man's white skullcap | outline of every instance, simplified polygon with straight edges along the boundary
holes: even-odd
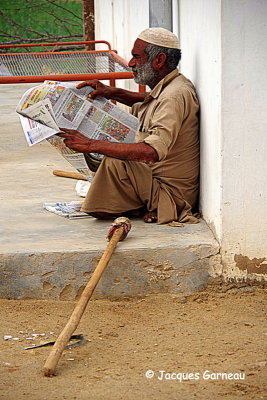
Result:
[[[155,28],[149,28],[144,30],[139,34],[138,38],[152,44],[168,48],[179,49],[180,49],[179,39],[178,38],[175,34],[170,31],[163,28],[157,27]]]

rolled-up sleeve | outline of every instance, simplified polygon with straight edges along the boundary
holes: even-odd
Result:
[[[157,102],[156,106],[153,110],[153,115],[150,121],[152,123],[146,131],[145,125],[143,131],[144,132],[139,132],[140,136],[146,136],[142,138],[140,137],[138,141],[143,141],[148,144],[152,147],[157,151],[159,157],[159,161],[163,160],[167,155],[171,146],[176,140],[183,120],[185,107],[184,102],[183,96],[179,96],[178,98],[164,98]]]

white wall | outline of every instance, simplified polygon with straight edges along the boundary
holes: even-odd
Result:
[[[183,54],[182,71],[194,81],[201,101],[201,206],[203,215],[214,231],[220,242],[225,276],[230,277],[238,277],[242,278],[267,276],[266,246],[267,230],[267,197],[266,110],[267,101],[266,80],[267,51],[266,40],[266,28],[267,4],[266,0],[179,0],[179,27]]]
[[[196,87],[201,106],[201,183],[200,204],[201,210],[205,218],[212,228],[216,236],[220,239],[222,235],[221,220],[221,182],[222,178],[221,167],[222,163],[221,146],[221,46],[220,38],[221,34],[221,9],[220,0],[179,0],[179,28],[182,53],[181,72],[194,82]]]
[[[127,61],[129,61],[131,57],[131,52],[135,39],[141,31],[149,26],[149,0],[97,0],[95,3],[95,34],[96,40],[106,40],[110,42],[113,49],[117,50],[119,55]],[[117,86],[126,88],[132,90],[138,90],[138,86],[133,81],[126,80],[124,81],[117,81]]]
[[[227,247],[236,246],[236,251],[251,258],[261,256],[266,249],[267,229],[266,221],[267,211],[267,153],[266,149],[267,121],[267,47],[266,43],[267,33],[266,25],[267,15],[267,0],[225,0],[222,11],[223,25],[222,43],[223,59],[222,91],[223,139],[223,194],[222,201],[224,233],[223,238],[223,244]]]

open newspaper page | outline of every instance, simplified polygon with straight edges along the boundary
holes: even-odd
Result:
[[[90,217],[87,213],[80,211],[82,204],[82,202],[76,201],[70,201],[72,202],[58,203],[45,203],[43,204],[43,208],[51,212],[64,217],[71,219],[85,218],[89,218]]]
[[[54,135],[60,131],[60,128],[76,129],[85,136],[92,139],[129,143],[134,142],[134,138],[137,127],[137,118],[118,107],[108,100],[99,96],[92,100],[87,96],[94,89],[88,85],[80,89],[76,89],[76,83],[70,82],[46,81],[40,85],[30,89],[24,93],[18,105],[16,110],[21,116],[22,125],[27,141],[30,146],[35,145],[46,138],[76,169],[90,180],[92,179],[92,174],[83,154],[68,149],[61,138]],[[99,155],[93,155],[97,158]]]
[[[80,173],[89,181],[93,181],[92,180],[94,176],[94,172],[90,169],[87,163],[83,154],[70,149],[64,144],[63,138],[55,135],[55,130],[44,125],[29,118],[20,115],[21,124],[28,143],[31,145],[35,144],[34,140],[40,141],[46,138],[49,143]],[[56,131],[59,132],[59,130]]]

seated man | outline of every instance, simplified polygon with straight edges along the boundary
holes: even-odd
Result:
[[[135,143],[128,144],[89,139],[76,131],[63,129],[67,133],[58,135],[65,138],[65,144],[72,149],[85,153],[100,153],[106,156],[99,167],[86,197],[82,210],[97,218],[111,218],[136,212],[143,213],[144,222],[168,223],[172,221],[195,223],[198,219],[193,215],[197,208],[199,181],[199,155],[198,116],[199,106],[195,90],[191,82],[180,73],[177,68],[181,55],[178,38],[173,33],[161,28],[150,28],[141,32],[134,44],[129,65],[133,71],[135,82],[150,87],[151,93],[136,93],[107,86],[97,81],[80,82],[79,87],[89,84],[96,89],[90,94],[93,99],[97,94],[121,102],[132,107],[132,112],[139,120]]]

